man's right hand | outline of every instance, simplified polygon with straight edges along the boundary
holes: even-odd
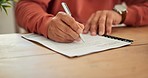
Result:
[[[48,38],[54,41],[59,42],[72,42],[76,40],[77,41],[81,40],[80,39],[80,38],[79,34],[83,32],[84,26],[84,25],[77,22],[77,20],[76,22],[74,18],[67,14],[63,12],[58,12],[60,13],[56,13],[58,14],[52,18],[48,25]]]

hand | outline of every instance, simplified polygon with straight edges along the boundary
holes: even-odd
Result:
[[[83,34],[84,32],[85,34],[89,32],[89,30],[92,36],[93,34],[93,36],[97,34],[98,33],[100,35],[108,34],[107,35],[111,34],[112,29],[112,25],[114,25],[119,24],[122,20],[122,16],[116,12],[111,10],[106,10],[102,11],[97,11],[97,12],[92,14],[90,18],[88,20],[85,26]]]
[[[49,23],[48,28],[48,38],[54,41],[59,42],[72,42],[76,40],[79,41],[80,39],[80,38],[79,34],[83,32],[84,26],[84,25],[77,22],[77,20],[76,22],[74,18],[67,14],[63,12],[59,12],[55,17],[53,17]]]

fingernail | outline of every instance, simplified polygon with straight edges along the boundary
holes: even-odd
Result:
[[[78,33],[82,33],[82,29],[78,29]]]
[[[101,30],[99,33],[99,35],[103,35],[104,34]]]
[[[94,32],[92,32],[91,35],[94,36],[97,34]]]
[[[88,32],[85,30],[82,32],[85,34]]]
[[[81,38],[77,38],[79,39],[76,39],[76,41],[81,41]]]
[[[108,35],[110,35],[110,33],[105,33]]]

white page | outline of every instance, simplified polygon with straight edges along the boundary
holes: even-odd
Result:
[[[130,42],[126,42],[118,40],[112,39],[102,36],[92,36],[88,34],[82,35],[85,41],[86,42],[79,41],[81,42],[65,43],[61,43],[55,42],[44,37],[36,34],[30,33],[32,34],[27,34],[23,35],[23,37],[29,40],[31,40],[39,43],[55,51],[70,57],[79,56],[80,56],[92,53],[101,51],[105,50],[119,47],[131,44]]]
[[[126,27],[126,24],[119,24],[117,25],[112,25],[112,27]]]

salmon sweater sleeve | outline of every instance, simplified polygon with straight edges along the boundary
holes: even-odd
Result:
[[[135,26],[137,26],[148,25],[148,14],[147,16],[148,12],[148,0],[124,0],[127,4],[128,8],[128,12],[124,23],[128,25]]]
[[[49,4],[50,0],[21,0],[21,1],[17,3],[17,6],[15,11],[16,15],[16,17],[18,25],[19,25],[26,29],[27,31],[36,33],[44,35],[46,38],[47,36],[47,30],[48,24],[47,24],[53,16],[52,14],[48,14],[46,11],[48,7],[48,2]]]

